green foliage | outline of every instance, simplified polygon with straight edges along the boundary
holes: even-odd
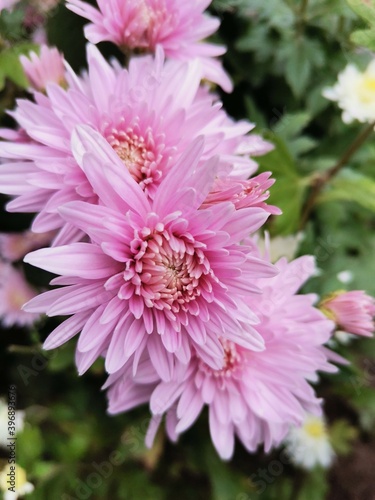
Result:
[[[340,455],[348,455],[352,450],[353,445],[353,441],[358,438],[358,430],[354,427],[350,425],[347,421],[343,420],[337,420],[330,429],[330,440],[333,447],[336,453]]]
[[[0,52],[0,91],[4,88],[7,77],[14,83],[20,87],[25,88],[28,86],[28,81],[25,75],[21,64],[19,60],[20,55],[23,54],[28,55],[31,50],[36,50],[36,46],[34,44],[27,42],[12,45],[8,48],[4,49]]]
[[[272,190],[271,195],[270,202],[280,207],[283,212],[282,216],[275,217],[272,223],[272,230],[279,234],[285,235],[294,233],[298,230],[304,195],[307,185],[305,179],[299,175],[296,165],[290,152],[279,135],[266,134],[267,138],[271,139],[275,146],[274,150],[264,156],[259,158],[259,163],[261,171],[271,171],[277,180],[277,189]]]
[[[372,0],[348,0],[348,2],[351,7],[358,15],[362,17],[364,21],[370,25],[370,29],[364,29],[355,31],[351,36],[352,41],[356,44],[365,47],[369,48],[371,50],[375,50],[375,2]]]
[[[375,180],[362,174],[346,168],[342,173],[333,179],[325,191],[320,197],[319,201],[323,202],[340,200],[343,201],[352,201],[358,203],[367,210],[375,213]]]

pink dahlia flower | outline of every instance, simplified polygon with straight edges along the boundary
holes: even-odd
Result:
[[[211,2],[210,0],[196,0],[185,2],[178,0],[139,0],[135,2],[131,0],[97,0],[99,10],[85,2],[78,0],[68,0],[67,5],[69,9],[92,22],[85,27],[85,35],[88,40],[95,44],[102,41],[110,41],[121,47],[125,52],[136,50],[155,52],[158,45],[162,47],[168,57],[184,61],[199,58],[204,65],[204,76],[209,80],[218,84],[227,92],[232,91],[232,83],[219,62],[216,58],[225,52],[225,48],[221,46],[202,42],[203,39],[213,34],[218,28],[220,24],[219,20],[211,17],[203,12]]]
[[[246,121],[235,123],[225,114],[216,98],[200,87],[201,67],[200,62],[185,63],[170,61],[165,64],[160,50],[155,59],[149,56],[131,61],[129,70],[109,65],[94,46],[88,46],[88,74],[81,78],[68,69],[65,75],[68,89],[53,83],[47,84],[46,95],[35,92],[35,103],[25,99],[19,99],[17,108],[12,115],[23,131],[17,134],[13,131],[2,130],[0,134],[6,141],[0,142],[0,155],[11,161],[0,166],[0,192],[17,197],[8,204],[9,211],[39,213],[31,229],[36,232],[45,232],[56,229],[62,229],[56,244],[63,244],[79,239],[80,235],[71,225],[65,223],[58,212],[58,207],[69,201],[82,200],[96,203],[97,199],[84,173],[73,157],[71,149],[71,136],[75,125],[86,124],[98,131],[112,147],[136,181],[149,197],[153,198],[166,173],[171,169],[191,141],[200,135],[205,135],[203,162],[215,155],[219,155],[220,163],[219,175],[247,179],[256,167],[248,152],[259,153],[259,137],[246,135],[254,126]],[[261,150],[266,152],[269,147],[268,143],[261,145]]]
[[[314,305],[315,295],[297,295],[298,288],[315,272],[313,257],[304,256],[290,263],[283,259],[276,264],[280,274],[272,278],[255,280],[264,293],[260,295],[248,294],[247,303],[256,313],[260,321],[256,327],[265,342],[265,350],[257,352],[237,343],[229,338],[221,338],[223,349],[223,366],[219,369],[212,368],[196,351],[192,356],[187,370],[178,372],[172,381],[158,381],[149,359],[143,356],[141,371],[133,378],[128,365],[121,371],[110,376],[104,388],[108,388],[109,413],[118,413],[150,400],[150,406],[153,416],[146,443],[151,446],[153,438],[164,412],[167,412],[167,430],[172,441],[193,424],[205,405],[209,406],[209,422],[212,441],[222,459],[228,459],[233,455],[235,434],[249,451],[254,451],[262,442],[267,452],[273,446],[280,444],[288,432],[291,425],[301,425],[307,412],[317,415],[321,414],[321,403],[308,382],[317,380],[317,370],[333,372],[337,369],[330,364],[330,352],[322,345],[330,339],[333,325]]]
[[[22,310],[22,306],[37,295],[37,291],[30,286],[25,279],[22,273],[11,265],[7,263],[0,261],[0,323],[7,328],[14,326],[27,326],[33,324],[40,314],[29,313]]]
[[[21,64],[32,88],[39,91],[45,91],[48,83],[55,83],[61,85],[65,85],[65,76],[64,59],[61,53],[55,48],[50,48],[45,45],[43,45],[40,50],[40,56],[34,52],[30,52],[29,57],[22,55],[20,57]]]
[[[52,241],[55,234],[54,232],[44,233],[34,233],[31,231],[25,231],[21,233],[0,233],[0,255],[3,260],[13,262],[18,261],[31,251],[42,247],[49,246]]]
[[[357,290],[348,292],[344,291],[335,292],[323,300],[320,305],[322,311],[337,324],[338,328],[352,334],[367,336],[372,336],[375,329],[374,319],[375,315],[375,299],[367,294],[363,291]]]
[[[45,293],[26,306],[29,312],[45,312],[49,315],[74,315],[49,336],[45,344],[46,349],[57,347],[82,330],[78,343],[78,364],[81,372],[88,358],[91,362],[106,350],[106,369],[111,373],[121,368],[129,357],[136,352],[135,366],[146,345],[152,362],[162,379],[172,379],[175,359],[185,364],[190,360],[192,344],[206,362],[214,367],[221,367],[223,350],[218,338],[222,336],[255,350],[263,349],[263,340],[252,326],[257,320],[243,300],[247,293],[259,290],[252,284],[256,277],[273,275],[275,271],[272,265],[250,255],[248,247],[240,244],[244,237],[256,230],[265,222],[269,214],[261,208],[253,207],[236,210],[232,203],[222,203],[200,211],[201,206],[217,176],[218,163],[215,159],[202,164],[200,158],[204,151],[203,138],[198,138],[163,179],[153,201],[148,197],[124,166],[120,158],[100,134],[87,127],[78,127],[73,139],[73,149],[76,159],[99,198],[99,205],[80,202],[68,203],[59,210],[65,220],[81,229],[89,236],[91,243],[74,243],[66,246],[39,250],[26,256],[25,261],[64,277],[54,282],[68,286]]]

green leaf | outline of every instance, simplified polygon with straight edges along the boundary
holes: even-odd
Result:
[[[350,453],[352,448],[352,444],[354,440],[358,437],[358,430],[354,427],[349,424],[346,420],[341,419],[334,422],[329,431],[331,443],[336,453],[340,455],[346,455]]]
[[[344,169],[341,174],[335,178],[321,195],[317,201],[321,203],[338,200],[356,202],[366,209],[375,212],[375,181],[369,177],[353,171],[349,169]]]
[[[0,14],[0,36],[11,41],[20,39],[24,34],[24,29],[23,24],[25,17],[25,13],[23,8],[17,5],[17,9],[10,11],[6,9],[3,9]]]
[[[321,500],[325,498],[328,491],[328,483],[325,471],[319,468],[316,468],[306,476],[302,486],[298,493],[298,495],[294,497],[297,500]]]
[[[310,121],[311,117],[309,113],[304,111],[302,112],[292,113],[288,113],[282,116],[280,120],[274,128],[274,132],[278,135],[285,140],[291,139],[295,137],[300,134]]]
[[[38,49],[36,45],[31,43],[21,43],[13,46],[5,50],[0,53],[0,89],[4,88],[5,80],[7,77],[17,85],[23,88],[27,88],[29,84],[19,60],[20,54],[28,54],[30,51]]]
[[[371,50],[375,50],[375,33],[374,29],[370,29],[366,30],[358,30],[352,33],[351,37],[351,41],[357,45],[358,45],[369,48]]]
[[[347,0],[350,7],[360,16],[365,20],[372,25],[375,25],[375,0]]]
[[[312,69],[311,62],[306,55],[303,43],[299,41],[293,45],[289,40],[290,46],[290,56],[286,59],[285,70],[285,77],[293,92],[296,98],[300,98],[306,88],[311,75]]]
[[[272,140],[275,145],[275,149],[266,155],[257,159],[260,166],[260,171],[271,171],[276,181],[275,185],[270,189],[271,196],[269,202],[279,207],[283,212],[283,214],[275,217],[272,223],[272,232],[276,234],[280,234],[284,235],[297,233],[299,227],[301,211],[304,199],[305,191],[308,185],[307,180],[299,175],[294,160],[282,139],[274,134],[270,134],[267,138]]]
[[[235,471],[234,471],[218,457],[216,452],[213,449],[212,445],[208,445],[206,448],[206,465],[212,488],[212,500],[233,500],[244,491],[244,486],[241,479]]]
[[[19,455],[19,461],[21,466],[28,470],[32,468],[35,463],[41,455],[43,450],[43,441],[41,433],[38,427],[29,425],[26,425],[22,432],[17,435],[17,448]]]

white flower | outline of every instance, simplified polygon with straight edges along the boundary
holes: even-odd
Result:
[[[310,470],[319,465],[325,468],[329,467],[334,457],[334,453],[332,448],[323,418],[312,415],[306,415],[305,421],[301,427],[296,427],[292,428],[285,440],[286,449],[293,463],[305,469]]]
[[[337,275],[337,279],[342,283],[347,284],[352,282],[354,278],[353,272],[348,270],[344,270],[346,271],[339,272]]]
[[[16,500],[21,497],[30,493],[34,490],[34,485],[27,481],[26,473],[25,470],[16,464],[17,465],[7,465],[0,473],[0,490],[4,491],[3,498],[5,500]]]
[[[5,447],[8,443],[8,420],[9,422],[8,413],[8,406],[4,399],[0,399],[0,447]],[[24,420],[25,416],[24,411],[15,411],[15,415],[14,426],[16,430],[16,434],[17,433],[23,430],[24,424]]]
[[[337,83],[332,87],[323,90],[323,96],[330,100],[337,102],[339,107],[343,110],[342,118],[345,123],[349,123],[355,120],[362,122],[370,122],[375,121],[375,58],[369,64],[364,72],[359,71],[357,67],[350,63],[339,75]]]

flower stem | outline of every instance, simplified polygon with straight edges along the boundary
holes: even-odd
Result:
[[[374,131],[375,121],[363,128],[335,165],[315,178],[314,185],[306,202],[301,221],[300,230],[304,228],[322,190],[327,183],[342,169],[371,134]]]

